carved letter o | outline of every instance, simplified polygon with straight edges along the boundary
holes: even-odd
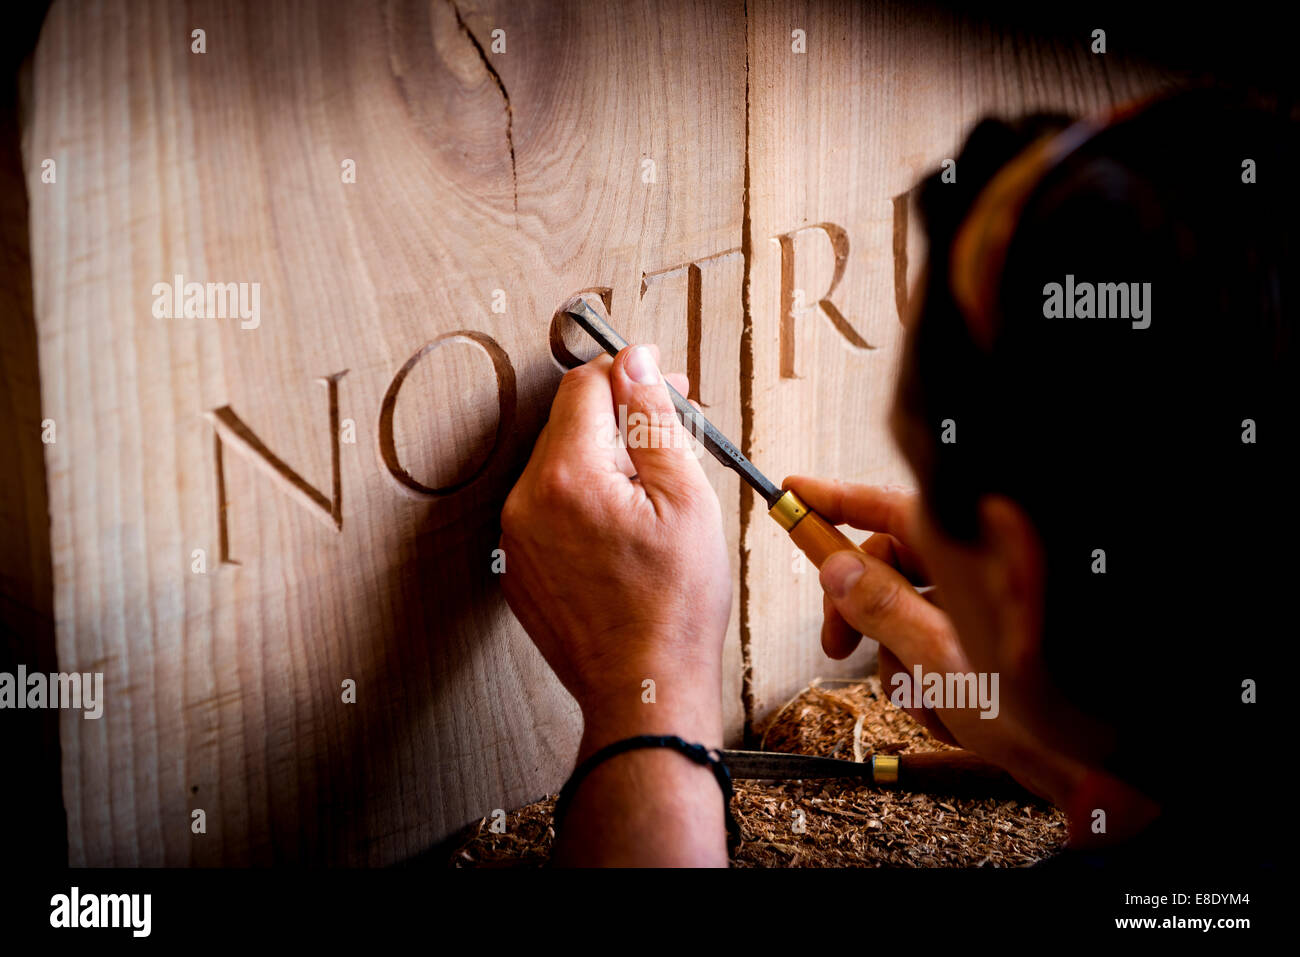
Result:
[[[411,356],[399,370],[390,384],[381,405],[377,433],[380,456],[390,475],[402,488],[419,497],[445,496],[469,485],[487,469],[499,450],[502,437],[510,433],[516,409],[516,384],[514,371],[507,354],[493,338],[481,332],[461,330],[444,334],[426,343]],[[470,344],[482,350],[490,360],[495,373],[498,401],[497,424],[490,449],[479,465],[469,475],[449,484],[433,487],[418,480],[400,462],[394,434],[394,415],[400,391],[407,377],[422,359],[444,346],[453,343]]]

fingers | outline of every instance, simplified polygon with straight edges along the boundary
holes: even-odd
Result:
[[[882,645],[878,651],[878,672],[884,693],[896,704],[894,694],[899,688],[901,682],[895,680],[895,675],[906,675],[910,681],[913,677],[903,666],[896,656]],[[903,710],[925,727],[936,739],[956,746],[957,741],[933,709],[904,706]]]
[[[602,467],[610,466],[630,479],[637,471],[618,433],[618,421],[614,411],[613,391],[609,376],[614,363],[612,358],[603,354],[571,370],[562,378],[547,422],[539,435],[530,464],[546,460],[554,453],[561,453],[567,457],[577,456],[589,460],[598,459]],[[689,392],[689,379],[682,373],[668,373],[663,377],[684,395]],[[658,348],[647,346],[657,358]]]
[[[821,632],[821,642],[824,653],[832,659],[839,660],[846,658],[856,650],[861,641],[862,635],[848,623],[838,611],[829,595],[823,592],[823,622]],[[863,551],[886,562],[891,562],[892,556],[891,539],[886,535],[872,535],[859,546]]]
[[[636,476],[636,469],[632,462],[624,444],[620,442],[616,455],[619,469],[626,476],[630,478]],[[666,381],[679,391],[683,395],[687,395],[689,391],[689,381],[687,375],[680,373],[665,373],[664,377]],[[698,410],[698,403],[692,403]]]
[[[830,658],[837,659],[848,657],[860,644],[862,635],[846,621],[829,594],[823,594],[824,614],[821,636],[823,649]],[[893,652],[883,642],[878,649],[878,673],[885,693],[888,697],[897,686],[893,676],[900,673],[911,676]],[[925,708],[920,709],[904,706],[904,710],[927,729],[936,739],[955,745],[956,740],[933,710]],[[870,540],[862,546],[866,550]]]
[[[663,378],[671,385],[683,396],[689,395],[690,385],[688,377],[682,373],[665,373]],[[692,405],[698,409],[700,405],[692,401]]]
[[[828,595],[823,594],[823,622],[821,632],[821,642],[824,653],[830,658],[837,660],[846,658],[855,651],[861,641],[862,635],[844,620]]]
[[[938,651],[939,637],[948,633],[947,620],[941,611],[921,597],[904,577],[888,564],[868,554],[846,550],[832,554],[820,568],[820,582],[835,608],[851,628],[878,641],[903,661],[929,661]]]
[[[862,546],[865,551],[898,568],[911,581],[918,584],[929,582],[930,578],[919,556],[908,543],[915,542],[916,515],[920,500],[915,492],[901,488],[863,485],[799,476],[789,476],[783,486],[794,491],[811,508],[833,524],[848,524],[874,533]]]
[[[610,380],[612,357],[601,355],[584,364],[571,369],[563,376],[552,403],[550,415],[540,440],[549,446],[553,444],[583,454],[601,452],[603,457],[614,460],[613,452],[617,447],[617,422],[613,414],[613,398]]]
[[[859,546],[862,550],[896,568],[915,585],[922,585],[928,583],[930,579],[922,565],[918,554],[886,532],[874,532]]]
[[[914,492],[897,488],[853,484],[838,481],[799,476],[789,476],[783,486],[793,491],[811,508],[833,524],[848,524],[854,527],[875,532],[885,532],[904,543],[915,540],[911,533],[917,498]]]
[[[839,612],[830,596],[823,593],[824,618],[821,633],[821,641],[824,652],[832,659],[842,659],[848,657],[859,646],[862,636]],[[900,545],[887,533],[879,532],[871,535],[859,545],[863,552],[901,570],[906,574],[910,574],[905,562],[900,565]]]
[[[707,484],[702,468],[692,450],[690,437],[678,416],[657,364],[655,351],[643,345],[622,350],[614,361],[610,376],[614,404],[626,408],[626,441],[628,454],[646,493],[653,498],[670,499]]]

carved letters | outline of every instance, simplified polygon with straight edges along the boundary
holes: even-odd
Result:
[[[510,432],[516,405],[516,385],[513,367],[507,354],[493,338],[480,332],[463,330],[444,334],[425,344],[411,356],[394,377],[381,404],[378,432],[379,453],[388,472],[400,487],[419,496],[446,496],[469,484],[486,469],[498,450],[501,437]],[[422,359],[441,347],[455,342],[469,343],[484,351],[491,362],[496,377],[498,404],[498,419],[490,451],[478,468],[461,480],[439,487],[432,487],[416,479],[399,460],[394,433],[394,413],[401,388],[407,376]]]
[[[274,483],[305,507],[311,514],[336,531],[342,528],[342,491],[339,434],[338,382],[348,372],[345,370],[316,380],[327,387],[329,400],[332,471],[332,497],[327,497],[304,479],[265,445],[228,405],[209,412],[207,416],[214,426],[214,454],[220,562],[227,564],[239,564],[232,558],[229,539],[223,443],[228,444],[270,477]]]
[[[780,350],[780,374],[782,378],[797,378],[796,361],[795,240],[802,234],[815,230],[821,230],[830,241],[834,256],[834,271],[827,290],[817,301],[818,307],[841,335],[855,348],[865,350],[874,349],[846,319],[830,298],[843,277],[849,253],[848,235],[844,229],[832,223],[820,223],[774,237],[780,245],[782,261],[781,277]]]
[[[399,489],[420,498],[445,497],[467,486],[485,473],[513,426],[517,393],[514,369],[508,355],[492,337],[470,329],[443,334],[419,347],[395,374],[380,405],[377,432],[378,458]],[[469,344],[485,353],[495,373],[498,403],[497,423],[488,454],[468,475],[438,487],[417,479],[400,459],[393,417],[404,382],[418,364],[436,350],[453,343]],[[227,404],[206,414],[214,429],[214,461],[220,561],[236,565],[229,539],[224,456],[227,445],[246,458],[321,522],[337,532],[342,529],[342,491],[339,439],[339,383],[347,370],[317,380],[328,387],[333,488],[327,497],[270,450]],[[831,300],[844,274],[849,254],[849,236],[842,227],[825,221],[773,237],[781,252],[780,329],[780,377],[797,378],[798,307],[795,284],[797,240],[817,230],[829,241],[834,260],[832,276],[825,292],[816,300],[816,306],[853,349],[874,350]],[[737,247],[695,261],[642,274],[641,297],[657,282],[686,274],[687,374],[691,383],[691,399],[707,407],[701,400],[701,346],[705,334],[703,308],[703,268],[742,254]],[[896,306],[902,319],[906,308],[907,222],[905,196],[894,200],[894,244]],[[566,369],[585,361],[573,352],[578,341],[558,310],[548,329],[550,351],[557,364]],[[591,286],[578,292],[598,294],[609,312],[612,306],[612,288]]]
[[[686,281],[687,367],[686,372],[690,385],[689,399],[700,404],[701,408],[707,408],[709,404],[701,400],[703,317],[703,276],[702,269],[713,263],[741,254],[740,248],[736,247],[684,264],[642,274],[640,294],[642,299],[655,283],[685,274]]]

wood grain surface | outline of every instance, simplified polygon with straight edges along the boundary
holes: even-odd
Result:
[[[626,339],[660,343],[666,367],[691,373],[693,399],[775,479],[797,471],[871,482],[908,480],[884,428],[908,284],[921,252],[909,227],[908,191],[982,113],[1050,106],[1090,110],[1157,86],[1159,76],[1088,54],[1086,36],[1067,49],[992,34],[957,20],[881,4],[744,2],[528,3],[433,0],[372,4],[107,1],[53,5],[36,51],[24,141],[42,410],[58,424],[58,442],[45,446],[58,667],[106,674],[105,717],[61,713],[63,791],[72,864],[384,864],[410,857],[462,825],[554,791],[569,772],[580,716],[502,602],[494,567],[499,507],[545,417],[564,364],[595,350],[552,322],[558,305],[582,289],[602,296]],[[819,654],[817,577],[731,474],[706,466],[723,503],[737,578],[724,691],[730,741],[817,674],[861,673],[873,650],[833,667]],[[157,288],[182,282],[258,285],[258,317],[157,316]],[[41,182],[43,160],[56,161],[57,182]],[[807,52],[791,51],[794,29],[806,30]],[[207,52],[192,52],[193,30],[203,29]]]
[[[914,484],[886,428],[909,292],[924,252],[909,194],[921,178],[958,154],[964,134],[984,115],[1011,117],[1040,110],[1088,114],[1160,89],[1171,78],[1138,62],[1090,53],[1088,32],[1069,44],[996,29],[948,13],[903,5],[835,3],[790,4],[757,0],[749,5],[749,216],[754,237],[750,295],[752,330],[752,457],[776,482],[790,474],[817,475],[873,484]],[[799,692],[813,676],[852,676],[872,667],[876,647],[869,641],[842,663],[825,658],[818,643],[823,601],[816,571],[766,517],[766,504],[754,497],[744,522],[748,599],[744,620],[752,720],[759,721]],[[792,31],[805,31],[808,53],[792,53]]]

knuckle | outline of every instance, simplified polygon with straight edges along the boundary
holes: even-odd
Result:
[[[674,470],[677,480],[666,486],[663,492],[678,511],[690,516],[693,524],[710,526],[721,523],[721,505],[715,491],[702,474],[692,471],[686,462]]]
[[[553,507],[565,505],[572,497],[575,484],[569,469],[561,465],[551,464],[540,470],[536,480],[534,494],[539,504],[545,507]]]
[[[582,387],[593,376],[593,370],[588,364],[583,364],[568,369],[561,377],[556,393],[557,398]]]
[[[903,594],[902,582],[890,577],[885,578],[864,574],[855,597],[860,611],[869,618],[879,621],[889,617],[896,612],[902,600]]]
[[[832,511],[840,515],[844,514],[849,503],[850,495],[857,490],[844,481],[836,479],[829,482],[827,492],[830,499]]]
[[[642,447],[659,451],[675,451],[677,447],[674,431],[670,425],[666,425],[662,422],[652,422],[648,427]]]
[[[500,520],[503,536],[514,537],[522,527],[525,509],[520,499],[520,495],[516,487],[507,497],[502,509]]]
[[[632,449],[673,449],[683,444],[678,435],[682,430],[674,412],[656,408],[639,408],[630,412],[626,419],[627,441],[628,447]]]
[[[561,385],[568,383],[571,387],[574,382],[579,382],[590,374],[590,370],[587,364],[581,364],[569,368],[561,377]]]

